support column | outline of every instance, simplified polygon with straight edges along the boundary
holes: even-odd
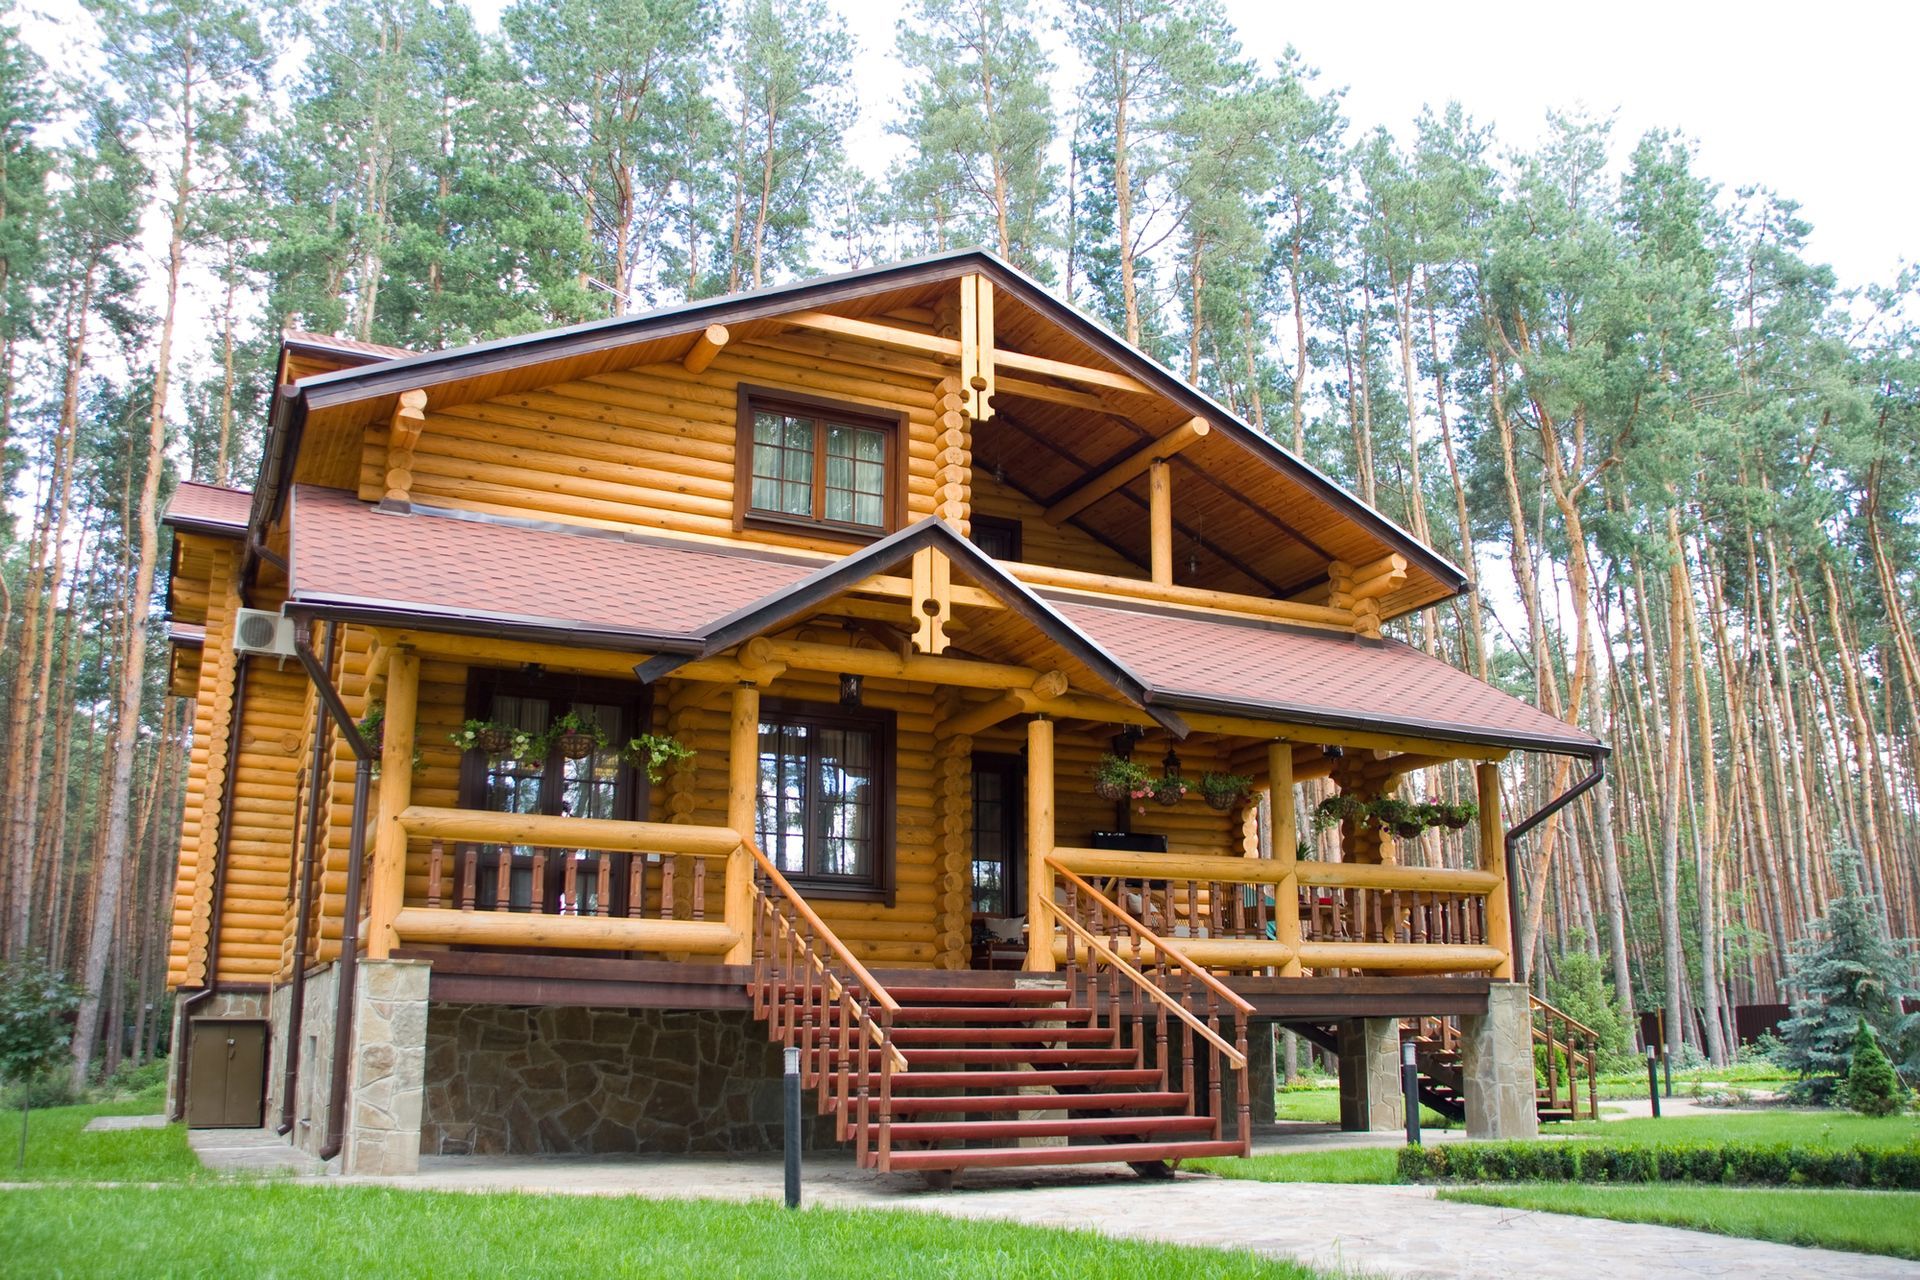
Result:
[[[1525,987],[1509,982],[1496,982],[1490,985],[1486,1015],[1462,1017],[1462,1067],[1467,1137],[1479,1139],[1533,1139],[1538,1133],[1536,1086],[1529,993]]]
[[[392,925],[404,901],[407,836],[398,816],[411,804],[419,671],[418,655],[408,646],[396,649],[388,665],[381,756],[381,769],[370,890],[370,906],[367,956],[374,960],[385,960],[399,941]]]
[[[1298,852],[1292,745],[1285,741],[1268,743],[1267,752],[1272,853],[1276,868],[1282,875],[1275,888],[1275,940],[1291,949],[1291,957],[1280,969],[1282,977],[1300,977],[1301,967],[1298,957],[1301,942],[1297,874]]]
[[[1400,1079],[1400,1042],[1399,1021],[1393,1018],[1354,1019],[1341,1024],[1337,1037],[1339,1070],[1341,1129],[1354,1132],[1383,1132],[1404,1129],[1405,1116]]]
[[[730,721],[728,825],[746,842],[754,838],[758,797],[759,721],[760,690],[754,685],[740,683],[732,692]],[[752,963],[751,891],[752,859],[742,846],[728,855],[725,868],[724,919],[738,939],[723,956],[726,964],[743,965]]]
[[[1499,949],[1504,958],[1490,975],[1497,981],[1511,981],[1514,975],[1510,888],[1508,884],[1498,765],[1482,761],[1476,768],[1480,870],[1492,873],[1499,881],[1487,893],[1485,912],[1486,944]]]
[[[1151,580],[1159,585],[1173,585],[1173,530],[1171,506],[1171,468],[1167,461],[1159,459],[1150,463],[1149,469]]]
[[[1277,1022],[1251,1022],[1248,1032],[1248,1066],[1250,1090],[1250,1123],[1258,1126],[1275,1123],[1276,1065],[1275,1045],[1280,1030]]]
[[[364,960],[358,965],[348,1082],[346,1139],[342,1159],[342,1173],[390,1176],[418,1173],[424,1093],[428,994],[431,964],[415,960]]]
[[[1044,862],[1054,849],[1055,831],[1054,723],[1043,716],[1035,716],[1028,724],[1027,767],[1027,839],[1029,864],[1027,880],[1028,952],[1025,964],[1027,971],[1048,972],[1055,971],[1054,941],[1056,930],[1047,906],[1052,901],[1053,875]]]

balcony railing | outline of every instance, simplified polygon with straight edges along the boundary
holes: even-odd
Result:
[[[1198,962],[1222,971],[1279,969],[1294,960],[1308,969],[1439,973],[1491,971],[1505,958],[1488,940],[1487,899],[1501,881],[1489,872],[1349,863],[1283,863],[1229,856],[1145,853],[1063,848],[1054,853],[1060,867],[1088,878],[1116,902]]]
[[[393,924],[402,943],[500,945],[716,955],[728,951],[744,934],[747,922],[724,919],[724,864],[742,845],[732,828],[499,813],[487,811],[410,806],[398,818],[410,841],[428,842],[425,895],[405,902]],[[523,872],[525,892],[516,891],[514,878]]]

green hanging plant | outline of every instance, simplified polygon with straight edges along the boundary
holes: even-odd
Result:
[[[378,761],[383,751],[384,703],[378,699],[369,703],[365,712],[356,725],[356,731],[369,748],[371,759]]]
[[[1390,830],[1402,838],[1411,839],[1419,836],[1426,827],[1415,804],[1393,797],[1381,797],[1367,803],[1367,815],[1374,824],[1384,830]]]
[[[1454,803],[1427,801],[1416,806],[1416,812],[1420,820],[1426,827],[1459,830],[1469,825],[1478,816],[1478,806],[1472,802]]]
[[[1233,810],[1246,801],[1252,790],[1252,779],[1244,775],[1208,771],[1202,774],[1200,780],[1200,789],[1208,805],[1215,810],[1225,812]]]
[[[667,768],[681,768],[694,758],[695,753],[671,735],[643,733],[628,741],[621,756],[634,767],[644,769],[650,782],[661,782]]]
[[[461,729],[449,735],[449,739],[461,752],[478,751],[490,757],[508,757],[522,763],[532,763],[544,758],[540,736],[503,722],[468,719]]]
[[[541,755],[545,756],[557,747],[564,758],[578,760],[608,746],[608,737],[598,723],[581,715],[576,711],[569,711],[554,720],[541,740]]]
[[[1179,804],[1193,787],[1180,775],[1168,773],[1153,781],[1151,785],[1151,793],[1154,799],[1163,806],[1171,807]]]
[[[1146,798],[1154,793],[1152,777],[1146,767],[1127,758],[1109,753],[1102,756],[1093,773],[1095,793],[1105,799],[1119,801]]]
[[[1337,793],[1323,799],[1315,808],[1312,819],[1312,832],[1317,835],[1351,818],[1361,818],[1367,815],[1367,804],[1356,797],[1343,793]]]

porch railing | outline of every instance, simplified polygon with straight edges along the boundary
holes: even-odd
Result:
[[[1114,1046],[1138,1049],[1149,1064],[1159,1069],[1165,1088],[1187,1094],[1188,1114],[1194,1114],[1202,1083],[1195,1071],[1205,1065],[1206,1111],[1220,1137],[1226,1121],[1224,1077],[1230,1070],[1234,1078],[1235,1134],[1245,1153],[1250,1150],[1250,1075],[1247,1056],[1247,1022],[1254,1008],[1203,967],[1184,956],[1176,943],[1155,933],[1112,899],[1051,856],[1045,862],[1065,889],[1064,902],[1047,901],[1049,912],[1065,932],[1066,958],[1064,973],[1070,995],[1069,1004],[1095,1010],[1095,1024],[1111,1028]],[[1222,1035],[1222,1017],[1231,1018],[1231,1042]]]
[[[1082,875],[1196,961],[1216,970],[1243,971],[1282,967],[1294,960],[1313,970],[1348,969],[1438,973],[1490,971],[1505,958],[1489,937],[1486,902],[1502,881],[1490,872],[1354,863],[1282,862],[1214,855],[1163,854],[1060,848],[1051,857],[1063,870]]]
[[[397,819],[410,841],[427,841],[425,894],[410,895],[393,921],[401,942],[455,943],[714,954],[727,952],[747,928],[746,921],[726,921],[723,906],[724,862],[741,844],[732,828],[503,813],[411,805]],[[517,896],[512,888],[515,869],[529,873],[528,892]]]
[[[892,1087],[895,1073],[908,1071],[907,1059],[892,1041],[893,1022],[901,1007],[754,843],[743,843],[753,861],[752,910],[754,940],[751,987],[755,1016],[767,1023],[772,1040],[799,1051],[803,1087],[816,1091],[820,1114],[834,1113],[838,1141],[853,1139],[859,1164],[887,1170],[891,1148]]]

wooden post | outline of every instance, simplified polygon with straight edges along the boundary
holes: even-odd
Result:
[[[1504,958],[1490,975],[1496,980],[1511,981],[1514,975],[1513,948],[1498,769],[1497,763],[1482,762],[1475,769],[1478,793],[1480,869],[1492,873],[1500,882],[1488,890],[1485,910],[1486,944],[1499,949]]]
[[[396,649],[388,665],[381,753],[381,771],[370,890],[370,911],[367,943],[369,959],[385,960],[398,942],[393,923],[403,906],[408,836],[399,816],[411,803],[420,659],[410,647]]]
[[[733,690],[730,722],[728,823],[745,841],[754,838],[758,793],[760,691],[755,685],[741,684]],[[743,965],[752,963],[751,894],[752,859],[743,846],[727,856],[724,893],[724,922],[735,931],[737,940],[724,957],[724,963]]]
[[[1047,906],[1052,900],[1053,874],[1044,861],[1053,852],[1055,837],[1054,727],[1052,721],[1041,715],[1029,721],[1027,754],[1028,934],[1029,943],[1025,969],[1036,972],[1053,972],[1056,967],[1054,949],[1055,928]]]
[[[1166,460],[1154,460],[1149,467],[1151,564],[1151,580],[1157,585],[1173,585],[1173,531],[1171,504],[1171,466]]]
[[[1301,969],[1298,954],[1301,940],[1298,904],[1298,861],[1292,745],[1285,740],[1268,743],[1267,751],[1273,861],[1283,873],[1275,888],[1275,940],[1292,949],[1293,955],[1281,968],[1281,977],[1300,977]]]

